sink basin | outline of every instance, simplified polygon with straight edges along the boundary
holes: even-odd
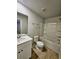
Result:
[[[25,42],[29,42],[28,41],[32,40],[32,38],[25,34],[18,34],[17,37],[17,45],[21,44]]]

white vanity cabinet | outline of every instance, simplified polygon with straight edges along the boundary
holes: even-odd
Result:
[[[31,52],[32,44],[32,40],[30,40],[30,41],[22,43],[22,44],[17,45],[17,59],[27,59],[31,58]]]

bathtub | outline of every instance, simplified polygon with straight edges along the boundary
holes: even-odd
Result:
[[[45,46],[46,46],[54,51],[59,54],[60,53],[60,49],[61,49],[60,45],[57,44],[49,40],[44,38],[45,37],[40,37],[40,40],[44,42]]]

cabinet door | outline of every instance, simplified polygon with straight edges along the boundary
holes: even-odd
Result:
[[[29,59],[31,56],[31,50],[30,45],[27,46],[22,49],[21,55],[21,59]]]
[[[17,53],[17,59],[20,59],[21,58],[19,53],[18,55]]]
[[[17,48],[17,59],[21,59],[21,54],[20,49]]]

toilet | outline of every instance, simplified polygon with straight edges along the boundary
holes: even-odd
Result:
[[[44,47],[44,43],[43,42],[38,40],[39,36],[34,36],[34,42],[35,42],[37,47],[39,48],[43,48]]]

